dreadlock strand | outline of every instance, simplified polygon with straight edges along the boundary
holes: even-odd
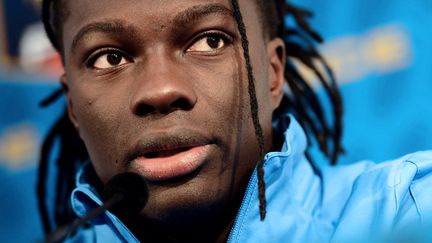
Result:
[[[260,125],[258,113],[259,109],[256,95],[256,91],[254,81],[253,71],[250,59],[249,46],[246,30],[244,23],[237,0],[232,0],[233,14],[237,23],[237,26],[240,33],[244,57],[246,65],[248,80],[248,91],[250,99],[250,105],[254,127],[256,136],[258,141],[259,149],[259,160],[257,164],[258,187],[260,207],[260,214],[261,220],[264,220],[266,213],[266,205],[265,190],[266,190],[264,178],[263,158],[264,154],[264,137],[261,125]]]
[[[41,216],[45,232],[48,233],[52,230],[52,225],[50,220],[48,207],[45,202],[47,185],[46,185],[49,167],[50,156],[54,147],[54,143],[56,138],[61,138],[61,135],[64,130],[64,125],[68,118],[67,113],[68,112],[64,112],[62,116],[58,120],[48,134],[42,145],[38,171],[37,189],[38,199],[38,206],[41,213]],[[56,207],[60,205],[56,205]]]
[[[328,125],[324,115],[324,110],[316,94],[313,90],[308,84],[306,80],[305,81],[295,68],[290,70],[294,77],[293,82],[289,82],[294,86],[300,87],[297,89],[301,93],[300,97],[306,102],[310,105],[305,107],[310,107],[311,112],[318,122],[316,124],[322,128],[323,134],[324,137],[328,137],[329,132],[330,133]],[[299,55],[304,55],[303,53]]]
[[[299,71],[291,66],[287,65],[286,73],[288,83],[293,91],[293,95],[297,96],[297,99],[302,101],[300,106],[298,106],[298,109],[302,110],[306,107],[309,107],[309,110],[312,116],[313,116],[320,122],[312,122],[316,119],[306,119],[311,121],[309,125],[312,129],[317,126],[321,127],[322,133],[316,133],[317,129],[313,129],[317,139],[321,150],[329,157],[328,147],[326,142],[329,137],[330,131],[323,113],[323,109],[319,101],[317,96],[313,90],[298,72]],[[301,46],[294,43],[287,43],[287,54],[292,57],[294,57],[309,65],[311,61],[307,59],[307,53],[305,53]],[[302,113],[306,115],[307,111]]]
[[[308,115],[308,111],[304,107],[312,107],[308,99],[304,97],[306,92],[302,91],[298,88],[298,82],[290,81],[287,83],[293,92],[294,98],[294,107],[296,112],[299,116],[300,123],[304,128],[309,129],[317,140],[319,145],[322,152],[327,156],[329,155],[326,141],[327,137],[324,137],[325,132],[322,132],[322,128],[320,129],[318,124]],[[299,75],[293,67],[287,67],[286,72],[286,76],[289,80],[302,80],[301,76]]]
[[[288,12],[292,13],[294,18],[301,28],[305,31],[315,40],[320,43],[324,42],[323,41],[323,38],[316,32],[311,28],[306,18],[313,16],[311,12],[304,9],[302,9],[284,1],[284,5],[285,5],[283,9]]]
[[[56,205],[54,214],[55,220],[60,225],[62,225],[63,221],[64,209],[64,196],[66,188],[65,187],[65,183],[67,183],[67,181],[63,179],[68,177],[65,176],[66,172],[63,168],[59,167],[59,168],[56,180],[56,190],[55,205]],[[63,147],[60,152],[61,154],[64,150],[64,149]],[[61,157],[59,161],[62,159]]]
[[[52,5],[53,0],[43,0],[42,3],[42,19],[48,39],[49,39],[56,50],[60,51],[59,45],[53,27],[51,19]]]
[[[40,107],[46,107],[53,103],[60,98],[63,94],[63,89],[59,88],[51,93],[48,97],[42,100],[39,104]]]
[[[45,140],[42,146],[38,176],[37,188],[38,198],[38,203],[45,232],[48,233],[52,230],[53,226],[50,221],[48,206],[45,202],[46,196],[48,172],[49,167],[48,165],[54,144],[54,142],[58,137],[59,141],[59,156],[57,159],[57,165],[55,204],[52,217],[56,225],[61,225],[70,222],[76,217],[69,209],[69,202],[68,197],[75,186],[75,167],[76,163],[86,157],[86,153],[83,149],[77,134],[73,126],[68,117],[67,112],[64,112],[63,114],[50,131]]]
[[[61,121],[59,119],[46,137],[42,145],[41,153],[40,158],[38,170],[37,184],[38,206],[41,215],[43,227],[45,232],[47,233],[51,231],[52,227],[49,216],[49,211],[45,201],[46,197],[46,178],[48,173],[49,161],[49,155],[53,146],[56,135],[58,132]]]
[[[328,95],[331,97],[334,95],[332,93],[333,91],[331,87],[326,81],[322,74],[318,71],[318,69],[315,65],[311,59],[311,55],[305,52],[299,48],[296,57],[300,59],[304,65],[305,64],[310,70],[312,70],[315,75],[323,86]],[[322,111],[321,105],[318,100],[317,95],[313,92],[311,87],[307,84],[307,82],[302,79],[301,78],[302,82],[299,84],[303,86],[303,88],[309,90],[308,94],[312,94],[307,97],[308,98],[312,99],[309,101],[315,104],[311,107],[313,108],[317,107],[320,109],[316,109],[316,112],[324,128],[328,127],[326,120]],[[327,133],[329,129],[328,129],[323,130]]]
[[[63,130],[61,142],[61,155],[57,161],[57,165],[59,169],[57,177],[58,184],[63,186],[57,191],[58,205],[56,209],[57,217],[59,224],[63,224],[69,222],[75,218],[75,216],[70,207],[70,202],[68,197],[75,187],[75,175],[77,167],[77,164],[87,159],[88,157],[86,150],[83,149],[83,145],[73,125],[69,119],[65,116],[65,121],[63,125]]]
[[[333,74],[329,66],[316,50],[311,39],[322,43],[322,38],[311,28],[306,19],[312,15],[307,11],[287,3],[283,0],[279,0],[281,10],[278,15],[283,18],[288,13],[292,15],[300,28],[299,30],[282,25],[283,30],[278,30],[279,33],[283,33],[283,35],[286,46],[294,45],[297,47],[292,49],[287,48],[287,58],[293,57],[298,59],[304,64],[310,68],[318,78],[331,102],[333,108],[334,128],[330,130],[326,120],[318,119],[324,129],[322,133],[314,134],[317,140],[321,150],[326,154],[329,159],[331,164],[335,164],[338,156],[342,150],[341,146],[342,126],[342,103],[338,88]],[[328,80],[324,78],[324,76],[313,63],[312,58],[318,59],[324,67]],[[306,47],[299,45],[287,40],[286,37],[291,37],[297,35]],[[317,106],[313,104],[309,104],[306,109],[311,109],[312,113],[319,116]],[[303,79],[294,79],[290,81],[295,83],[300,81],[302,86],[310,88],[310,85],[301,81]],[[324,150],[331,141],[333,145],[331,153],[326,153]],[[309,93],[309,97],[316,96],[315,92],[301,92],[302,93]],[[313,124],[308,122],[308,127],[313,128]],[[303,95],[297,97],[304,97]],[[308,113],[302,113],[307,115]]]
[[[335,164],[337,159],[338,154],[341,152],[341,147],[340,142],[342,130],[342,119],[341,121],[342,113],[341,98],[339,90],[336,84],[335,79],[331,70],[328,65],[319,53],[314,49],[312,49],[310,55],[311,56],[317,58],[321,63],[323,65],[327,75],[329,77],[330,83],[326,82],[324,77],[318,70],[318,69],[313,62],[303,62],[313,71],[315,75],[323,86],[329,97],[333,107],[333,114],[335,118],[335,127],[332,133],[333,147],[333,153],[329,156],[331,164]]]
[[[334,149],[333,154],[331,158],[331,164],[335,166],[339,154],[344,152],[341,141],[342,135],[342,129],[343,125],[342,121],[343,111],[342,101],[342,97],[338,88],[337,84],[336,79],[332,70],[324,58],[317,52],[317,57],[321,62],[330,80],[332,89],[332,95],[330,95],[333,108],[334,121],[335,125],[334,138]]]

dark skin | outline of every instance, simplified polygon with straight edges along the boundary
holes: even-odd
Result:
[[[226,241],[251,174],[259,158],[258,146],[251,117],[246,73],[239,34],[232,14],[229,0],[142,0],[104,1],[74,0],[66,3],[69,13],[63,25],[63,54],[66,74],[61,79],[67,93],[69,115],[86,146],[98,177],[104,184],[115,174],[131,171],[141,174],[148,182],[150,195],[147,203],[138,216],[122,219],[141,241],[185,241]],[[283,94],[284,70],[283,42],[279,38],[268,39],[262,29],[259,10],[254,1],[243,0],[239,2],[247,29],[259,105],[259,115],[265,138],[266,152],[272,149],[272,113],[279,105]],[[176,162],[165,167],[148,161],[165,161],[179,154],[185,158],[186,163]]]

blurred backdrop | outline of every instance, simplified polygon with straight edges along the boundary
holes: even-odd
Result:
[[[340,83],[345,105],[344,123],[345,127],[343,141],[346,152],[340,159],[340,163],[345,164],[364,159],[381,161],[397,157],[410,152],[432,148],[432,73],[430,57],[432,56],[432,32],[428,30],[432,24],[432,2],[428,0],[407,1],[403,0],[386,1],[382,0],[295,0],[294,2],[315,12],[312,24],[327,41],[320,49],[333,68]],[[64,100],[59,100],[49,107],[42,109],[39,105],[40,101],[59,88],[58,77],[62,72],[62,66],[58,55],[54,52],[44,34],[42,25],[39,21],[39,2],[31,0],[0,0],[0,197],[0,242],[24,242],[35,241],[42,238],[42,230],[37,211],[35,185],[40,145],[49,128],[64,109]],[[306,76],[309,70],[303,70]]]

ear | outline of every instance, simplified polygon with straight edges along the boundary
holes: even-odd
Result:
[[[67,104],[68,115],[70,120],[78,132],[79,134],[79,124],[76,117],[74,109],[72,100],[70,96],[68,82],[67,84],[67,79],[66,74],[63,74],[60,79],[61,84],[64,92],[66,94]]]
[[[279,106],[284,94],[284,89],[285,77],[284,77],[286,58],[285,45],[282,39],[278,38],[274,38],[267,43],[268,67],[268,76],[269,84],[271,96],[272,107],[274,111]]]

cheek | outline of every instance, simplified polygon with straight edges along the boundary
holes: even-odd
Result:
[[[232,70],[231,75],[227,80],[232,80],[231,82],[230,91],[224,94],[228,105],[223,110],[225,122],[225,126],[223,128],[228,135],[229,152],[228,153],[230,157],[225,159],[229,163],[228,167],[235,172],[236,175],[232,178],[236,183],[240,183],[243,178],[255,165],[256,159],[258,156],[258,146],[252,119],[250,103],[250,96],[248,90],[249,86],[246,68],[242,52],[239,49],[234,56],[235,60],[233,61],[234,65],[231,65]],[[259,78],[255,74],[255,78]]]
[[[243,113],[245,102],[247,102],[247,87],[245,82],[246,74],[244,71],[242,56],[239,48],[233,48],[231,54],[216,62],[202,63],[198,64],[194,62],[185,68],[185,72],[190,73],[192,82],[189,84],[193,85],[199,97],[198,98],[197,106],[194,108],[196,112],[201,112],[202,118],[207,117],[214,121],[226,123],[231,122],[227,128],[225,125],[224,129],[231,128],[236,125],[232,121],[240,119],[239,114]]]
[[[94,92],[89,88],[84,90],[78,89],[74,90],[70,90],[75,113],[79,127],[79,133],[87,148],[91,160],[97,173],[102,181],[105,181],[116,173],[117,167],[119,161],[117,156],[119,148],[119,142],[116,142],[118,137],[116,134],[120,123],[119,118],[124,117],[121,113],[123,109],[119,109],[119,101],[110,95],[107,90],[102,96],[98,92]]]

